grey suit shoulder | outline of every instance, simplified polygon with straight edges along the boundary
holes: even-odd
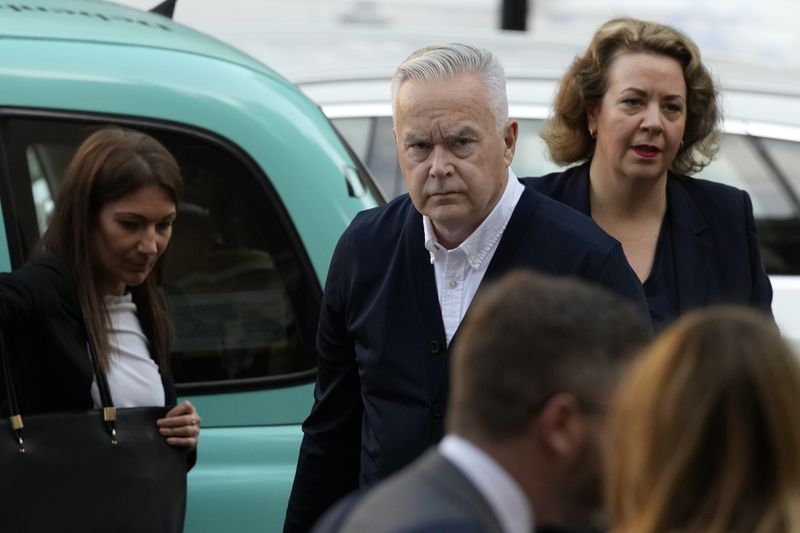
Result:
[[[503,533],[502,527],[488,503],[466,476],[433,448],[407,468],[392,476],[365,494],[342,524],[341,533],[423,533],[460,532]]]

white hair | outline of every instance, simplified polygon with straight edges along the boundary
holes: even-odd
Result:
[[[398,92],[402,84],[409,80],[423,81],[449,79],[463,73],[477,73],[484,83],[490,108],[495,118],[498,132],[502,132],[508,120],[508,108],[505,72],[499,60],[491,51],[461,43],[452,43],[443,45],[429,45],[414,52],[399,65],[393,76],[391,84],[391,94],[393,117],[396,116]]]

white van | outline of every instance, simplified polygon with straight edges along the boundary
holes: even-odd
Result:
[[[318,103],[373,174],[386,198],[406,192],[396,159],[392,130],[389,82],[395,67],[413,50],[433,42],[466,42],[494,50],[507,71],[510,115],[520,121],[520,136],[512,169],[520,176],[537,176],[559,168],[547,159],[543,141],[537,136],[548,114],[557,82],[576,54],[584,49],[585,43],[542,39],[529,35],[496,31],[466,34],[387,31],[383,28],[348,29],[334,26],[305,32],[298,28],[226,37],[236,45],[255,56],[275,64],[313,100]],[[774,289],[773,312],[784,334],[800,347],[800,172],[800,72],[790,73],[766,66],[738,64],[713,58],[705,58],[721,86],[725,118],[719,156],[696,177],[727,183],[750,192],[762,244],[762,256]]]

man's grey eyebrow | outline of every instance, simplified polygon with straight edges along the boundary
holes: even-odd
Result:
[[[406,143],[423,142],[427,141],[427,136],[420,134],[411,132],[404,135],[403,139]]]
[[[477,137],[479,133],[477,129],[467,126],[466,126],[446,135],[446,139],[447,138]]]

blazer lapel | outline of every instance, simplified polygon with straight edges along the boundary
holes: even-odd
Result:
[[[533,224],[532,220],[538,208],[542,197],[538,194],[526,188],[523,192],[501,237],[496,250],[481,282],[476,296],[485,285],[501,277],[510,270],[520,266],[517,257],[521,247],[528,242],[524,236]],[[470,312],[471,304],[452,339],[451,345],[455,342],[463,324]]]
[[[523,192],[511,216],[480,285],[481,288],[487,283],[502,276],[510,270],[519,265],[516,259],[521,247],[528,244],[528,240],[524,236],[530,229],[533,224],[532,220],[541,201],[541,196],[526,188]]]
[[[416,304],[416,314],[420,318],[421,326],[430,340],[444,341],[445,335],[435,279],[434,267],[430,260],[430,255],[424,244],[424,233],[422,216],[409,201],[409,209],[402,238],[407,262],[404,268],[408,286],[413,288],[412,297]],[[442,351],[446,348],[442,344]]]
[[[436,287],[434,267],[430,260],[430,255],[424,245],[424,233],[422,215],[410,204],[402,239],[402,246],[406,260],[403,287],[410,288],[412,292],[408,295],[400,294],[399,298],[403,300],[410,298],[416,303],[402,312],[415,312],[424,344],[429,353],[424,358],[428,379],[427,385],[431,409],[438,405],[446,406],[449,384],[449,351]],[[428,442],[438,442],[442,437],[445,428],[441,417],[437,423],[429,424]]]
[[[560,179],[562,180],[561,190],[558,199],[562,203],[574,209],[587,216],[591,216],[590,195],[590,185],[589,172],[590,162],[585,163],[567,170]]]
[[[669,175],[667,186],[667,197],[670,220],[672,227],[673,247],[679,310],[682,312],[705,305],[707,301],[710,281],[712,252],[711,245],[705,234],[707,225],[703,216],[678,178]]]
[[[500,533],[504,530],[500,521],[488,501],[471,480],[454,464],[440,453],[437,448],[432,448],[421,457],[415,464],[416,473],[423,483],[434,489],[444,501],[472,517],[476,522],[475,527],[479,526],[488,533]]]

